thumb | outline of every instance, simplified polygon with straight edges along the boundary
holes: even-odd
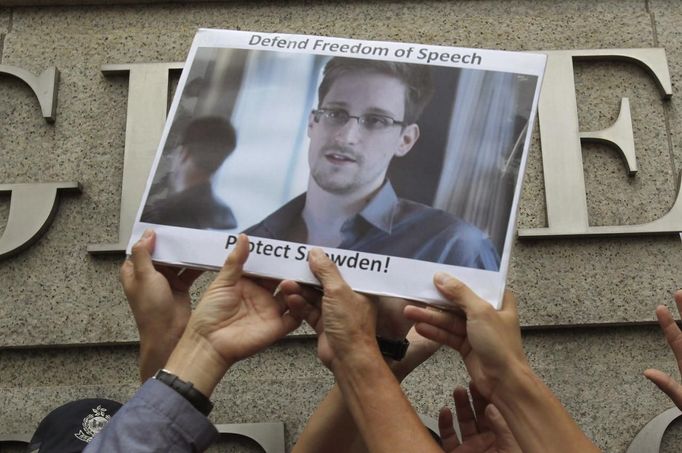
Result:
[[[147,228],[144,232],[141,238],[133,245],[130,260],[132,262],[135,275],[139,277],[147,273],[155,271],[151,258],[151,254],[153,251],[155,243],[155,234],[153,230]]]
[[[213,283],[222,286],[233,286],[239,281],[242,276],[243,270],[243,266],[249,255],[249,245],[248,237],[244,234],[240,234],[234,248],[228,257],[219,273]]]
[[[436,287],[443,295],[457,307],[461,309],[465,314],[469,314],[470,311],[481,306],[480,302],[482,301],[479,296],[472,291],[468,286],[461,281],[450,275],[442,272],[437,272],[434,276],[433,280]]]
[[[342,277],[335,263],[330,260],[321,248],[313,248],[309,254],[309,265],[312,272],[322,285],[324,291],[327,293],[329,289],[337,289],[342,286],[345,286],[345,282]]]

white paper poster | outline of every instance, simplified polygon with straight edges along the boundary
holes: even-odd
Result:
[[[345,279],[356,291],[448,305],[432,284],[433,273],[441,271],[455,275],[497,308],[504,290],[521,184],[546,56],[537,54],[309,36],[201,29],[195,37],[174,98],[127,251],[148,227],[157,231],[155,261],[196,268],[219,269],[242,231],[250,235],[251,253],[245,269],[250,274],[317,284],[308,268],[307,255],[311,247],[321,247],[336,262]]]

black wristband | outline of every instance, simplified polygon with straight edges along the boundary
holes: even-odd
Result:
[[[191,382],[186,382],[180,379],[179,377],[164,369],[161,369],[155,374],[154,378],[167,385],[182,396],[199,411],[207,417],[213,408],[213,404],[208,398],[195,388]]]
[[[404,358],[409,345],[409,341],[405,338],[401,340],[390,340],[377,336],[376,338],[381,353],[384,356],[394,360],[399,361]]]

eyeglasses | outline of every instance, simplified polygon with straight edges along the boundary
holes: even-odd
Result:
[[[340,109],[318,109],[312,111],[314,120],[317,124],[321,120],[324,125],[331,127],[343,127],[351,118],[357,120],[358,124],[368,131],[380,131],[396,125],[403,126],[405,121],[398,121],[388,116],[370,113],[358,116],[350,115],[347,111]]]

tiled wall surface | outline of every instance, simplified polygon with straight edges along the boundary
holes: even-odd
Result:
[[[583,155],[589,217],[592,225],[645,223],[661,217],[674,203],[682,160],[682,122],[677,91],[682,75],[682,4],[675,1],[495,1],[359,2],[245,2],[83,6],[78,1],[66,6],[0,0],[0,64],[18,66],[37,74],[51,65],[61,70],[56,123],[45,123],[31,90],[15,78],[0,75],[0,183],[80,181],[83,193],[63,195],[53,224],[33,247],[0,263],[0,432],[29,432],[49,409],[73,398],[96,395],[124,400],[136,389],[135,348],[126,343],[136,340],[135,328],[118,284],[118,268],[123,257],[90,256],[85,249],[90,244],[113,242],[117,237],[126,119],[127,77],[102,75],[102,64],[183,61],[197,27],[300,33],[512,50],[665,48],[673,84],[673,99],[663,102],[651,75],[631,63],[601,61],[575,62],[575,74],[580,130],[604,130],[616,120],[621,97],[629,97],[640,173],[631,179],[616,152],[602,145],[583,145]],[[646,422],[671,405],[640,374],[650,365],[672,372],[674,364],[655,326],[650,326],[655,305],[671,302],[671,292],[682,285],[682,245],[678,236],[616,238],[515,240],[509,286],[518,294],[522,325],[543,328],[525,332],[526,345],[533,364],[581,424],[605,451],[622,452]],[[217,391],[214,418],[219,424],[283,420],[289,446],[333,379],[316,361],[312,339],[287,339],[270,350],[237,366]],[[442,351],[406,381],[407,391],[421,413],[435,415],[455,384],[465,382],[464,370],[452,353]],[[546,226],[541,151],[536,126],[520,208],[519,229]],[[10,196],[0,193],[0,233],[8,218]],[[682,436],[673,428],[663,445],[671,451]],[[231,451],[255,451],[248,443],[226,444]]]

